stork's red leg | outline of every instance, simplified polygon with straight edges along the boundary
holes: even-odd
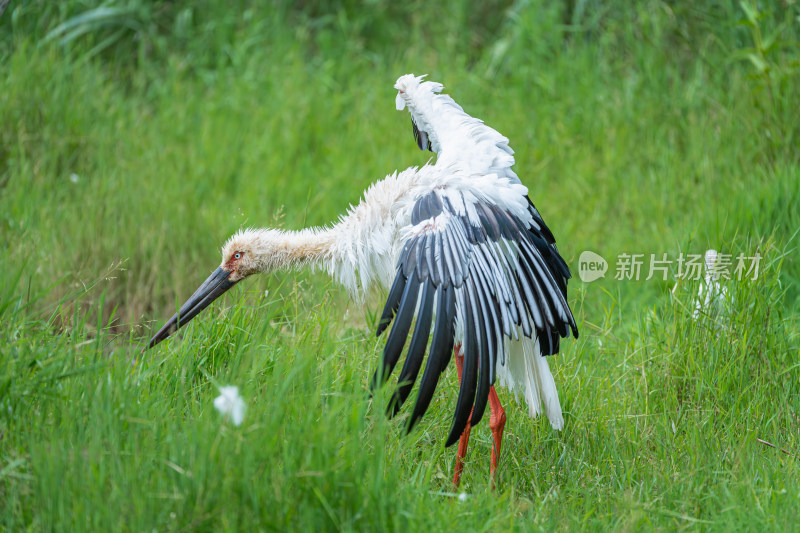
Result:
[[[465,428],[460,438],[456,458],[454,472],[453,483],[455,487],[459,486],[461,474],[463,470],[463,459],[466,454],[471,426],[471,419],[471,413]],[[454,347],[454,353],[459,382],[461,383],[463,368],[463,355],[461,351],[461,345],[459,344]]]
[[[490,475],[492,482],[492,487],[494,487],[494,481],[498,464],[504,428],[506,421],[506,416],[505,411],[502,406],[494,386],[491,386],[489,390],[490,418],[490,426],[493,436],[493,443],[490,470]]]

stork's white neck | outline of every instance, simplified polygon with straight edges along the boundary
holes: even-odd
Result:
[[[271,235],[272,245],[267,253],[274,255],[276,260],[280,263],[280,267],[301,266],[309,264],[316,265],[326,257],[330,256],[335,243],[335,234],[332,228],[307,228],[296,231],[267,230]]]
[[[223,265],[238,253],[242,255],[234,264],[237,276],[241,278],[259,272],[265,272],[317,264],[328,254],[333,246],[334,235],[330,229],[320,228],[310,228],[297,231],[287,231],[276,229],[262,228],[242,230],[230,238],[223,248]]]
[[[232,237],[223,249],[223,259],[238,250],[245,250],[249,266],[245,274],[302,267],[321,268],[343,285],[355,296],[362,294],[364,289],[376,282],[386,285],[391,284],[400,247],[397,231],[409,223],[413,196],[409,193],[419,180],[417,169],[411,168],[398,175],[394,174],[371,186],[358,206],[352,207],[332,226],[289,231],[274,229],[251,229],[242,231]]]

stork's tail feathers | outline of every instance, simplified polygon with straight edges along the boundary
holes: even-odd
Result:
[[[520,340],[507,342],[508,352],[505,359],[505,365],[499,365],[497,374],[501,385],[512,391],[518,396],[524,396],[530,416],[534,418],[544,412],[554,430],[563,430],[564,421],[555,382],[546,357],[542,356],[539,348],[538,342],[520,335]]]

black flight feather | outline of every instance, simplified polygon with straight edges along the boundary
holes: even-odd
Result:
[[[463,369],[461,382],[452,425],[445,446],[449,447],[459,439],[469,421],[476,393],[479,350],[478,340],[476,336],[476,326],[471,303],[469,298],[464,298],[463,311],[465,324],[465,338],[461,348],[463,352]]]
[[[417,144],[420,150],[428,150],[432,151],[427,133],[419,129],[412,117],[412,125],[414,137]]]
[[[387,409],[390,417],[395,416],[406,400],[414,384],[423,360],[431,327],[433,303],[435,288],[427,281],[423,286],[421,303],[410,345],[403,368],[398,379],[399,385],[392,398]]]
[[[387,300],[378,325],[376,336],[380,336],[385,329],[387,328],[399,306],[400,300],[404,290],[407,278],[403,275],[402,271],[398,271],[388,295]]]
[[[433,336],[430,346],[429,355],[420,385],[417,399],[413,409],[408,428],[409,433],[416,423],[425,413],[431,401],[441,374],[446,366],[453,348],[453,335],[455,312],[454,288],[439,288],[438,293],[437,309]]]
[[[393,370],[402,351],[411,326],[419,291],[419,283],[415,276],[411,276],[407,281],[399,306],[398,312],[384,349],[383,362],[373,376],[371,388],[384,383]]]
[[[473,313],[475,317],[475,321],[478,326],[477,331],[479,349],[478,353],[479,361],[477,380],[477,386],[473,409],[471,417],[470,424],[478,424],[482,418],[488,400],[490,371],[489,366],[489,357],[494,357],[494,353],[490,355],[489,337],[488,334],[489,328],[485,327],[488,321],[485,306],[482,298],[474,280],[470,280],[472,284],[473,295],[478,302],[473,302]]]

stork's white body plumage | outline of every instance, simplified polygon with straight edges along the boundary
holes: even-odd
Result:
[[[493,418],[501,407],[492,386],[497,381],[525,399],[531,417],[544,412],[555,430],[564,426],[556,385],[545,356],[556,353],[569,328],[576,337],[577,329],[566,299],[566,282],[570,272],[555,247],[553,236],[527,195],[528,191],[513,171],[514,157],[507,138],[466,113],[450,96],[441,94],[442,85],[409,74],[398,79],[396,107],[409,110],[418,147],[436,152],[437,162],[390,175],[369,187],[362,200],[331,226],[293,231],[248,228],[232,236],[224,246],[222,265],[150,342],[151,346],[161,341],[235,283],[253,273],[300,266],[324,269],[359,299],[370,286],[379,283],[390,290],[378,333],[394,322],[385,347],[382,371],[376,373],[374,384],[383,381],[397,364],[414,323],[414,327],[390,412],[396,413],[407,397],[422,365],[425,350],[431,346],[410,426],[423,415],[454,347],[461,385],[448,445],[461,437],[464,454],[470,425],[478,423],[489,400]]]

